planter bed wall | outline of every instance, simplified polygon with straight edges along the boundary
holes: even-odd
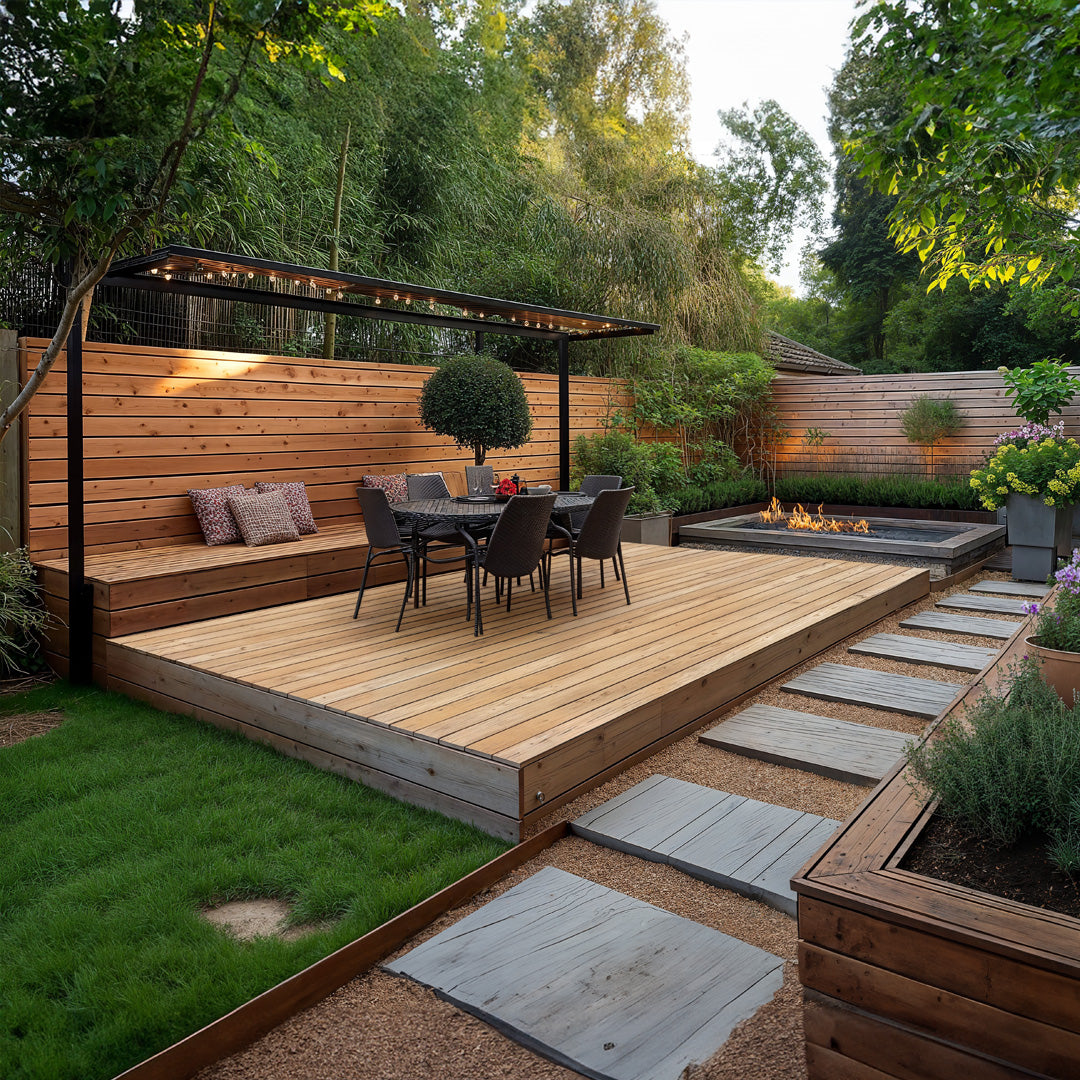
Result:
[[[799,972],[806,994],[805,1035],[810,1080],[1003,1080],[1007,1077],[1076,1078],[1080,1073],[1080,920],[902,870],[901,861],[931,817],[933,807],[924,807],[899,764],[792,884],[798,894]],[[1006,666],[1023,652],[1030,619],[1021,623],[1004,651],[931,727],[1001,680]]]

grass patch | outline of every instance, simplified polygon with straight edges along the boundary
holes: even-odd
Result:
[[[118,695],[57,684],[0,699],[0,715],[63,708],[64,725],[42,736],[0,751],[0,804],[4,809],[4,841],[0,848],[0,949],[5,982],[0,997],[0,1074],[5,1078],[110,1078],[391,918],[502,852],[508,845],[462,823],[397,802],[379,793],[191,719],[166,714]],[[295,942],[267,939],[244,943],[231,939],[199,917],[202,905],[266,896],[290,901],[296,923],[327,922],[329,927]]]

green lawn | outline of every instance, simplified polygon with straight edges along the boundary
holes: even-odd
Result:
[[[67,718],[61,728],[0,751],[0,1078],[90,1079],[115,1075],[382,923],[504,851],[508,845],[464,824],[421,810],[193,720],[165,714],[121,696],[59,684],[0,699],[0,715],[62,707]],[[292,901],[296,922],[329,920],[329,928],[291,944],[268,938],[240,944],[205,922],[198,912],[207,903],[265,896]]]

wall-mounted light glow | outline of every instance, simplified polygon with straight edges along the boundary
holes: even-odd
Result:
[[[158,273],[158,269],[156,268],[152,268],[149,272],[153,275],[157,275]]]
[[[374,301],[376,305],[380,305],[381,303],[381,298],[377,296],[376,296]]]

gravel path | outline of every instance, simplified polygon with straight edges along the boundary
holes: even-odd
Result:
[[[561,1080],[579,1075],[537,1056],[410,981],[375,970],[358,977],[323,1002],[282,1025],[248,1049],[198,1074],[198,1080],[481,1080],[510,1077],[516,1080]],[[693,879],[672,868],[599,847],[578,838],[567,838],[409,941],[403,953],[546,865],[556,866],[694,920],[785,958],[785,984],[772,1001],[739,1027],[717,1055],[686,1074],[686,1080],[805,1080],[801,996],[795,963],[797,940],[795,920],[766,906]],[[799,810],[844,820],[862,803],[869,789],[746,758],[700,744],[695,732],[534,825],[533,833],[562,817],[574,818],[655,772]],[[887,632],[1000,648],[1000,641],[898,629],[899,622],[917,611],[930,610],[941,596],[968,589],[975,580],[1008,580],[1008,574],[983,574],[942,593],[934,593],[843,642],[771,684],[748,703],[773,704],[918,735],[925,725],[919,719],[780,692],[780,683],[823,660],[954,682],[970,682],[971,674],[848,654],[847,646],[874,633]]]

